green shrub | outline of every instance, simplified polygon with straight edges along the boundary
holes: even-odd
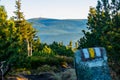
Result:
[[[38,66],[37,71],[42,72],[53,72],[54,70],[54,72],[58,71],[57,67],[55,66],[45,65],[43,65],[39,67]]]
[[[31,68],[35,69],[36,68],[44,64],[45,64],[46,60],[46,57],[36,56],[32,56],[30,60]]]
[[[73,65],[73,57],[59,56],[49,56],[45,57],[41,56],[32,56],[30,60],[31,68],[35,69],[43,65],[47,65],[46,64],[51,66],[55,66],[59,67],[63,61],[64,62],[65,62],[69,64]]]
[[[68,56],[69,57],[74,55],[73,51],[71,51],[73,50],[69,48],[69,50],[65,45],[55,42],[54,42],[50,45],[49,45],[51,49],[52,49],[55,54],[62,56]]]
[[[40,52],[33,52],[33,56],[40,56],[44,57],[53,56],[56,54],[52,51],[50,53],[48,52],[49,53],[42,51],[38,51]]]
[[[25,68],[19,68],[15,69],[8,73],[10,75],[20,75],[18,74],[30,75],[31,73],[31,71]]]
[[[73,62],[74,58],[72,57],[60,56],[56,56],[56,57],[60,63],[65,62],[69,64],[73,65]]]

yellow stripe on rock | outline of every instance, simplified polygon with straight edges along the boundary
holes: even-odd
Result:
[[[93,58],[91,59],[95,58],[95,53],[93,48],[89,48],[88,51],[89,49],[90,58]]]

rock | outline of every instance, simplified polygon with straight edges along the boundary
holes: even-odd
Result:
[[[57,80],[54,78],[54,74],[49,72],[45,72],[43,73],[42,73],[38,75],[25,75],[23,76],[29,79],[27,80],[31,79],[29,80]]]
[[[75,73],[75,69],[71,69],[73,68],[69,69],[68,69],[64,72],[63,72],[61,77],[62,79],[60,80],[77,80],[76,74]]]
[[[27,78],[21,77],[16,77],[16,80],[29,80]],[[12,78],[12,80],[13,80],[13,79]]]
[[[96,47],[92,48],[86,48],[79,50],[78,49],[75,53],[75,67],[77,78],[77,80],[111,80],[111,78],[108,65],[107,63],[107,59],[106,52],[105,48],[101,47]]]

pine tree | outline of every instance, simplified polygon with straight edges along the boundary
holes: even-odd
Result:
[[[32,45],[33,39],[35,35],[35,31],[31,24],[25,20],[23,13],[22,11],[21,13],[21,5],[20,1],[22,0],[17,0],[16,3],[16,9],[18,9],[14,12],[16,16],[14,17],[15,23],[15,25],[17,29],[18,34],[17,34],[20,46],[22,46],[21,49],[21,53],[22,51],[27,52],[28,56],[31,56],[32,54]]]
[[[108,59],[110,63],[114,63],[110,65],[115,69],[118,69],[114,67],[116,66],[120,66],[120,49],[119,51],[120,47],[120,43],[119,45],[120,39],[120,0],[98,0],[98,4],[97,4],[96,8],[91,7],[90,10],[88,18],[88,23],[87,23],[89,31],[90,32],[83,31],[84,33],[84,37],[79,40],[79,48],[87,47],[91,47],[98,46],[105,47],[107,49],[108,57],[109,57]],[[115,70],[118,71],[120,70]]]
[[[75,42],[75,47],[77,50],[78,46],[78,42]]]
[[[16,29],[14,25],[14,22],[12,20],[8,20],[7,17],[7,12],[5,10],[4,6],[0,6],[0,61],[3,60],[8,60],[9,59],[12,54],[13,56],[13,54],[15,50],[13,48],[15,44],[14,41],[15,36],[14,36],[16,33]]]
[[[72,41],[70,41],[68,47],[68,48],[72,49],[72,43],[73,45]]]

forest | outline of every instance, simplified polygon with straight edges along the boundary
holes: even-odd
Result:
[[[84,36],[77,41],[79,42],[76,42],[76,46],[74,49],[72,46],[72,41],[68,42],[69,44],[70,45],[66,46],[61,42],[54,42],[51,44],[41,43],[40,38],[36,36],[36,32],[38,31],[33,28],[32,23],[30,23],[26,20],[24,15],[22,11],[21,10],[21,1],[17,0],[15,5],[16,9],[13,13],[16,15],[10,17],[12,18],[8,19],[8,14],[5,9],[5,6],[1,5],[0,6],[0,62],[5,61],[5,65],[9,65],[11,68],[8,74],[8,75],[13,74],[13,75],[18,73],[17,72],[27,71],[26,72],[26,74],[30,74],[41,71],[51,71],[58,72],[62,70],[64,66],[64,68],[70,67],[74,68],[74,54],[75,50],[83,48],[94,47],[105,47],[107,51],[108,61],[110,68],[114,71],[115,77],[117,76],[120,80],[120,43],[119,45],[120,39],[120,1],[118,0],[110,0],[112,1],[106,0],[98,0],[97,5],[96,7],[90,7],[88,16],[87,29],[90,31],[81,30],[84,34]]]

